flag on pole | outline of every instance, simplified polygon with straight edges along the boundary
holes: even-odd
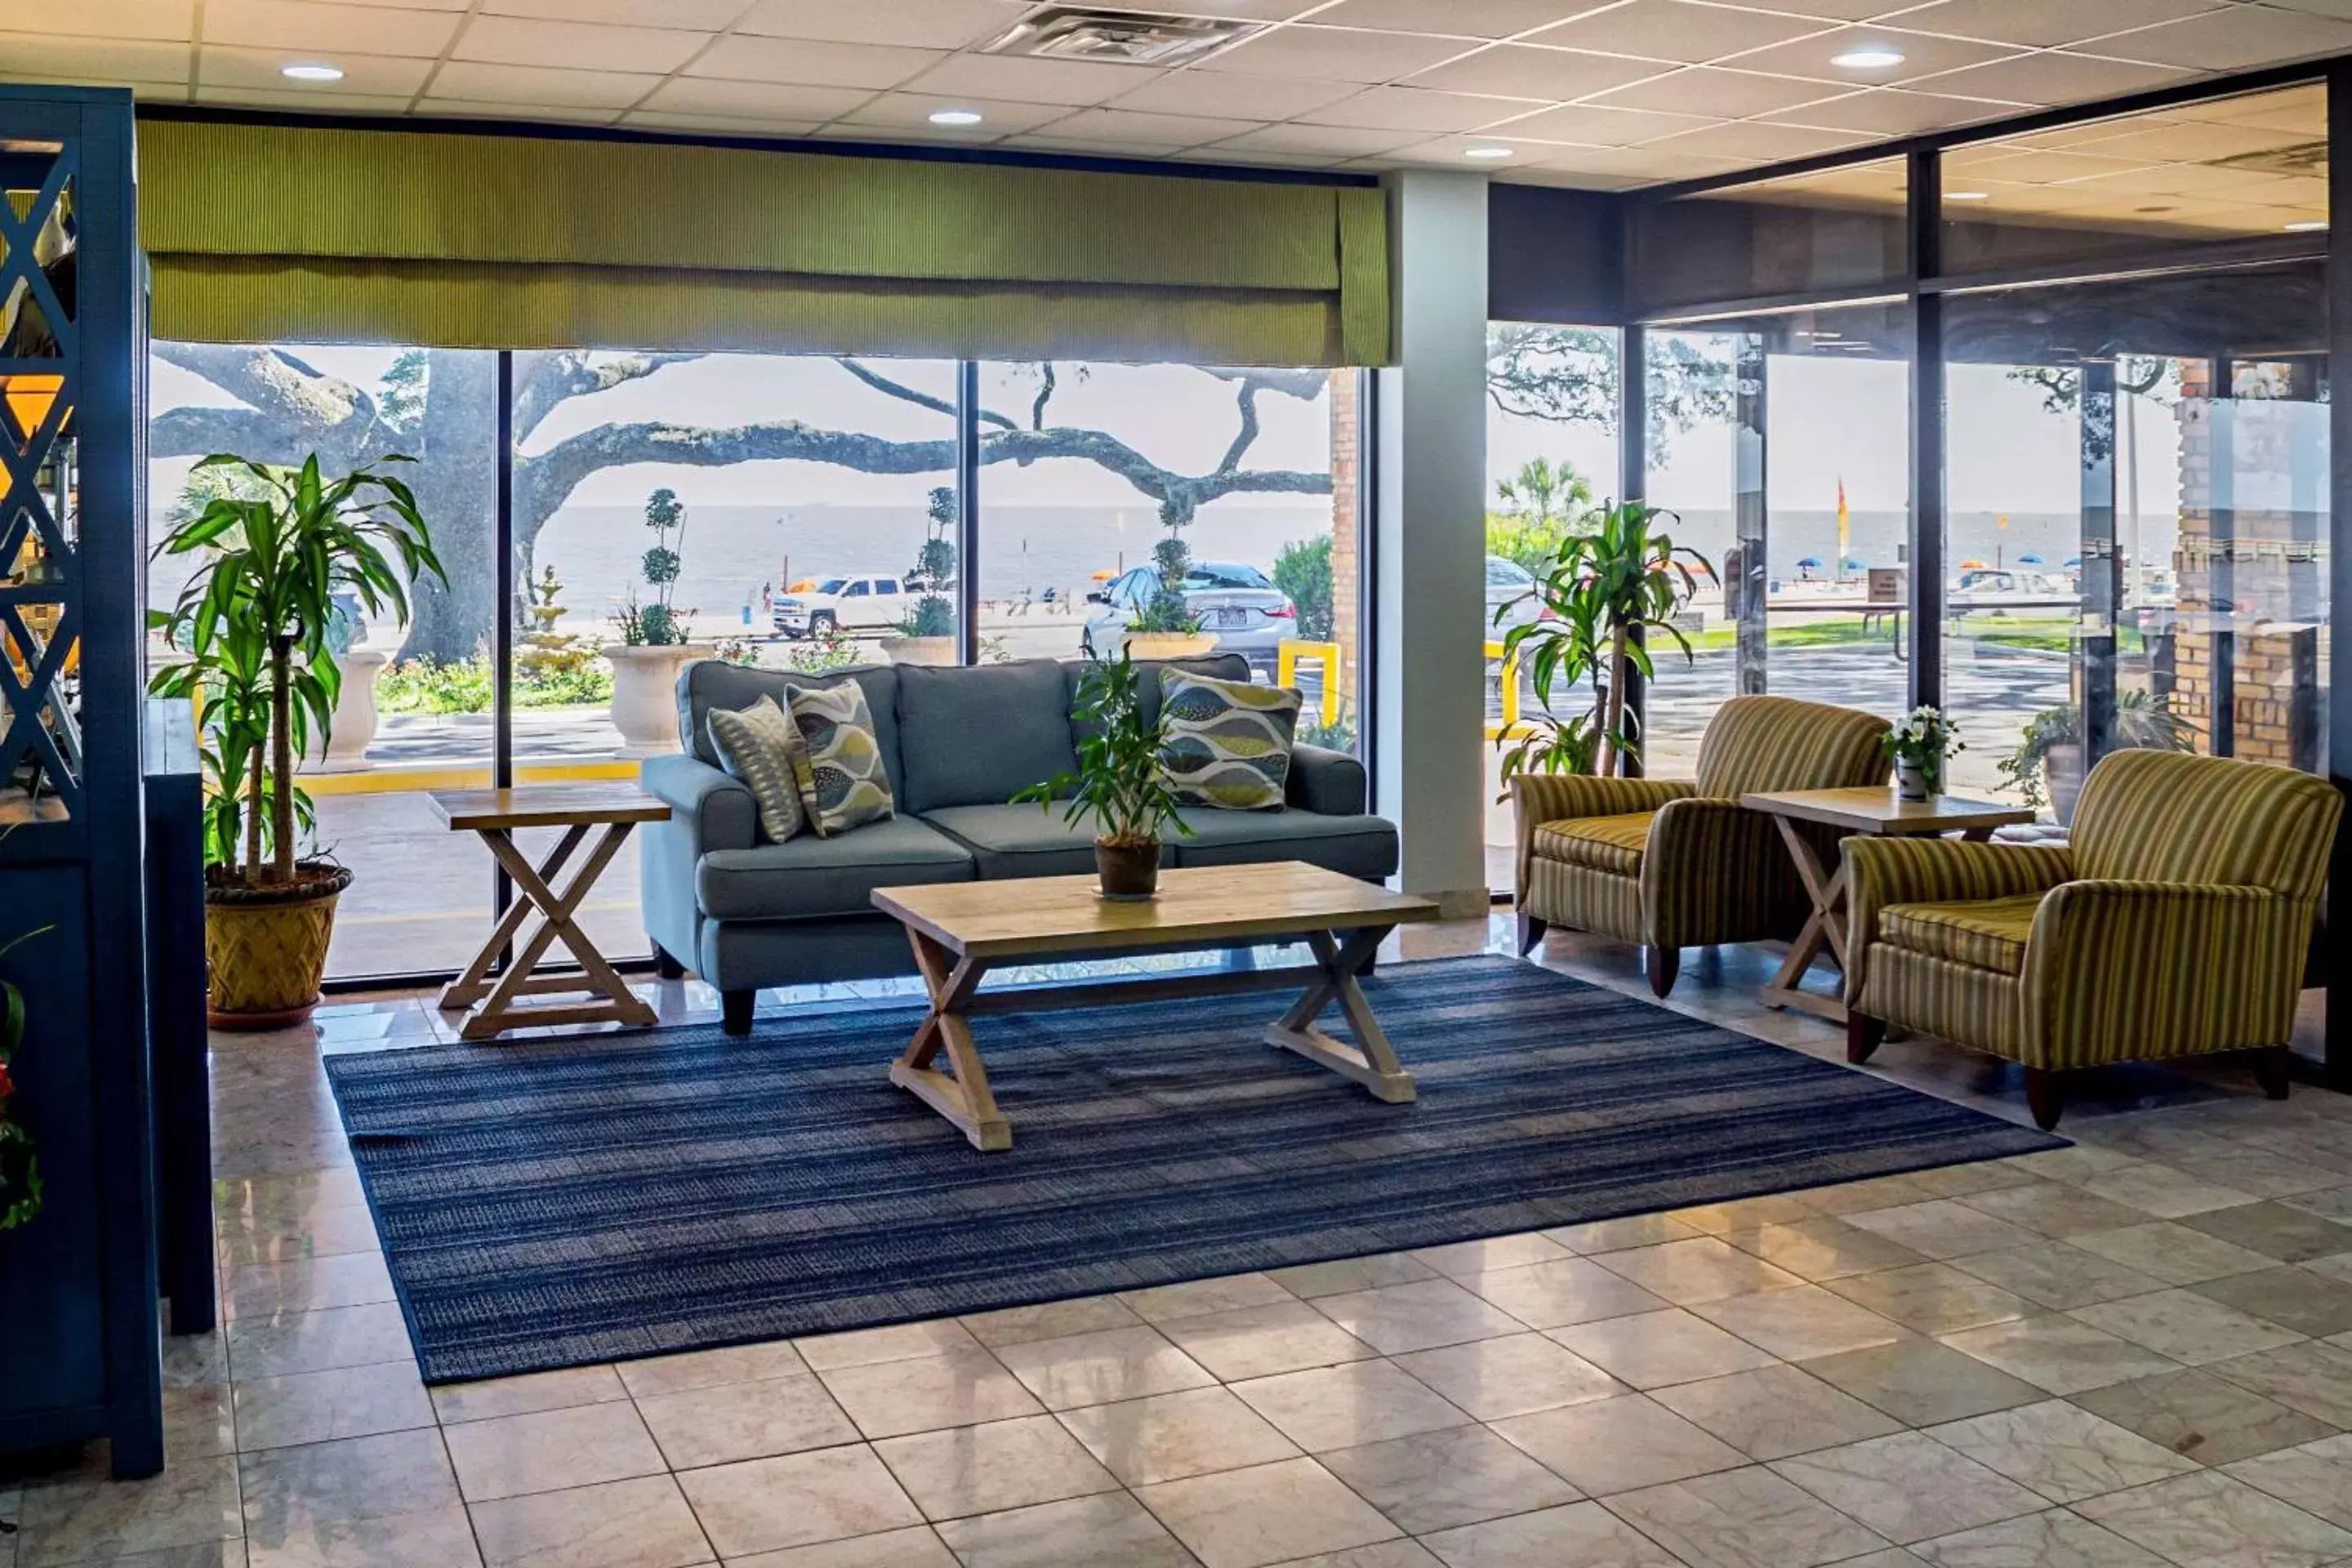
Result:
[[[1849,552],[1850,515],[1847,496],[1841,474],[1837,479],[1837,531],[1838,574],[1843,575]]]

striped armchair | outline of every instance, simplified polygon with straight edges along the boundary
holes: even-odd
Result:
[[[2312,926],[2343,804],[2329,782],[2284,768],[2185,754],[2128,749],[2101,759],[2086,781],[2067,846],[1980,844],[1936,839],[1858,838],[1847,844],[1849,1059],[1866,1060],[1889,1025],[1901,1025],[2022,1064],[2030,1108],[2042,1128],[2053,1127],[2063,1109],[2063,1073],[2093,1064],[2256,1049],[2258,1079],[2273,1098],[2285,1098],[2288,1046]]]
[[[1869,713],[1775,697],[1742,695],[1722,704],[1702,739],[1695,781],[1559,774],[1518,775],[1512,782],[1517,825],[1518,950],[1528,952],[1552,924],[1644,945],[1651,987],[1662,998],[1671,992],[1685,946],[1795,937],[1811,908],[1788,852],[1769,819],[1737,805],[1749,791],[1865,786],[1885,783],[1889,765],[1881,742],[1887,724]],[[1826,859],[1835,863],[1835,842],[1825,840]]]

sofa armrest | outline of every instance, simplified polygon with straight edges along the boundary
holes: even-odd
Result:
[[[1324,815],[1350,816],[1364,814],[1368,801],[1367,773],[1361,763],[1353,755],[1301,742],[1294,746],[1286,788],[1286,803],[1292,807]]]
[[[755,798],[741,782],[690,755],[678,754],[650,757],[642,763],[640,784],[645,792],[672,807],[675,822],[684,824],[695,857],[719,849],[752,847],[757,837],[757,814]]]
[[[1879,912],[1889,904],[1988,900],[2045,892],[2073,877],[2073,859],[2065,846],[1976,842],[1937,837],[1890,837],[1854,836],[1844,840],[1843,874],[1847,879],[1847,959],[1844,994],[1850,1007],[1860,1003],[1868,947],[1875,940]]]
[[[2036,911],[2022,973],[2028,1065],[2059,1069],[2113,1060],[2284,1045],[2292,1035],[2307,932],[2307,907],[2265,888],[2085,879],[2053,889]]]
[[[1695,796],[1698,789],[1695,782],[1664,779],[1606,777],[1570,773],[1518,773],[1508,780],[1517,822],[1517,885],[1522,896],[1527,889],[1534,829],[1542,823],[1571,818],[1622,815],[1657,810],[1671,800]]]

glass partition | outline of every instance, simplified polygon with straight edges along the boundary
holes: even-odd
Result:
[[[1635,207],[1629,216],[1629,289],[1639,307],[1653,309],[1870,287],[1901,280],[1906,265],[1906,163],[1898,157],[1755,182]]]

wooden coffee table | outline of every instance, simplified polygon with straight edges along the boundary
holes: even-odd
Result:
[[[1148,902],[1116,902],[1101,899],[1094,875],[877,889],[872,901],[905,925],[931,1002],[929,1014],[890,1071],[891,1079],[934,1107],[982,1152],[1010,1148],[1013,1129],[992,1097],[971,1024],[971,1016],[1267,989],[1300,989],[1301,996],[1262,1037],[1365,1086],[1382,1102],[1410,1102],[1416,1092],[1358,984],[1357,972],[1397,924],[1436,919],[1438,905],[1301,862],[1161,870],[1159,897]],[[1315,963],[979,993],[981,978],[999,964],[1108,956],[1305,937]],[[1320,1030],[1315,1021],[1336,1000],[1359,1044],[1352,1046]],[[943,1052],[951,1073],[934,1065]]]
[[[467,1040],[489,1039],[510,1028],[546,1024],[580,1025],[610,1022],[651,1026],[656,1011],[635,994],[596,949],[574,917],[589,891],[637,824],[669,819],[671,808],[627,782],[433,792],[427,798],[452,830],[476,832],[522,895],[509,905],[467,970],[444,988],[437,1004],[444,1009],[469,1008],[459,1032]],[[516,829],[561,827],[564,834],[541,863],[534,868],[513,839]],[[541,960],[559,939],[579,963],[579,973],[540,973]],[[555,881],[593,827],[604,832],[560,888]],[[581,993],[589,999],[528,1005],[525,998]],[[534,912],[541,919],[518,944],[514,940]],[[506,969],[493,973],[513,943]]]
[[[1786,844],[1814,909],[1780,968],[1761,989],[1761,1000],[1768,1007],[1795,1007],[1840,1023],[1847,1017],[1843,1000],[1802,990],[1800,984],[1814,958],[1826,947],[1842,972],[1848,967],[1844,910],[1848,886],[1840,868],[1824,866],[1812,842],[1796,828],[1799,823],[1822,824],[1847,832],[1892,837],[1939,836],[1955,832],[1970,840],[1987,839],[1995,827],[2034,821],[2032,810],[1941,795],[1924,800],[1905,800],[1889,786],[1746,794],[1740,799],[1741,806],[1771,816]]]

